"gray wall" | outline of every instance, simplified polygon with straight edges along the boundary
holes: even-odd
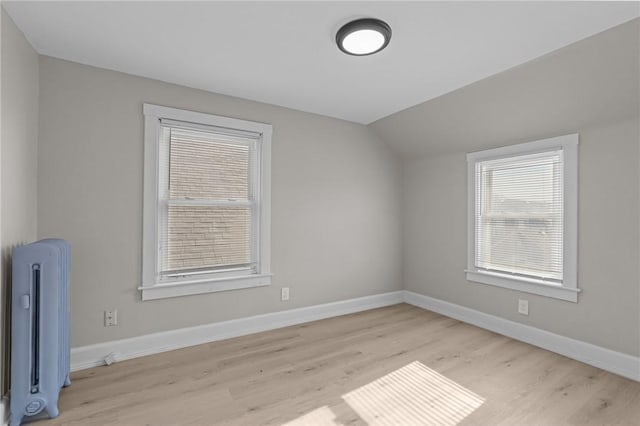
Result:
[[[38,156],[38,237],[64,237],[72,246],[71,297],[72,347],[189,326],[397,290],[402,286],[401,255],[401,176],[399,166],[386,145],[366,127],[357,124],[159,82],[46,57],[40,57],[40,138]],[[272,270],[275,274],[273,286],[145,302],[140,302],[141,264],[143,145],[143,102],[269,123],[274,126],[272,158]],[[114,307],[119,309],[119,326],[103,328],[103,310]],[[283,303],[279,300],[281,286],[291,287],[291,300]]]
[[[2,303],[0,305],[1,312],[6,313],[9,293],[10,277],[9,259],[12,247],[21,243],[33,241],[36,237],[37,190],[36,165],[38,130],[38,56],[6,12],[2,8],[1,51],[2,116],[1,137],[1,190],[1,249],[2,253],[1,280]],[[6,383],[9,373],[6,354],[2,351],[3,378],[2,391],[6,391]],[[6,343],[8,336],[8,323],[2,314],[0,318],[2,325],[2,342]],[[3,344],[3,350],[8,347]]]
[[[376,122],[371,127],[390,142],[404,157],[404,285],[406,289],[632,355],[640,355],[640,282],[639,267],[640,141],[639,123],[640,22],[636,20],[580,42],[524,65]],[[579,287],[583,290],[576,304],[465,281],[464,271],[466,264],[466,152],[574,132],[580,133],[579,158]],[[517,298],[530,300],[530,315],[526,317],[517,314]]]

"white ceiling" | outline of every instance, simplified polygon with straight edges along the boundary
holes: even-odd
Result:
[[[109,69],[366,124],[502,71],[639,16],[640,2],[259,2],[5,2],[3,6],[39,53]],[[342,24],[359,17],[377,17],[391,25],[393,33],[390,45],[381,53],[367,57],[351,57],[340,52],[334,42],[335,33]]]

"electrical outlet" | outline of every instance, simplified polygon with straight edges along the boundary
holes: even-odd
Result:
[[[289,299],[289,289],[288,287],[285,287],[281,288],[281,300],[284,301],[288,301]]]
[[[112,326],[116,326],[117,324],[117,309],[113,309],[111,310],[105,310],[104,313],[104,325],[105,327]]]
[[[518,302],[518,312],[523,315],[529,315],[529,311],[528,300],[523,299],[519,299]]]

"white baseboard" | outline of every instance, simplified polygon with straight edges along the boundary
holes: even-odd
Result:
[[[182,348],[299,324],[391,305],[404,302],[534,345],[636,381],[640,381],[640,358],[611,350],[471,309],[409,291],[397,291],[381,294],[238,319],[169,331],[75,348],[71,349],[71,370],[75,371],[102,365],[107,355],[114,354],[115,360],[120,361]],[[4,399],[0,404],[0,414],[9,412]]]
[[[403,291],[392,292],[301,308],[260,315],[244,318],[157,333],[85,346],[71,349],[71,370],[75,371],[102,365],[107,355],[113,354],[116,361],[120,361],[177,349],[284,327],[391,305],[403,302]]]
[[[451,303],[409,291],[403,291],[405,302],[497,333],[528,343],[622,376],[633,380],[640,381],[640,358],[629,355],[539,329]]]

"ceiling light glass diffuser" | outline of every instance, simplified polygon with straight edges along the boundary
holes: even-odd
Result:
[[[349,22],[339,29],[336,35],[336,42],[341,51],[350,55],[363,56],[379,52],[387,46],[391,37],[391,29],[388,24],[380,20],[371,18],[367,18]]]

